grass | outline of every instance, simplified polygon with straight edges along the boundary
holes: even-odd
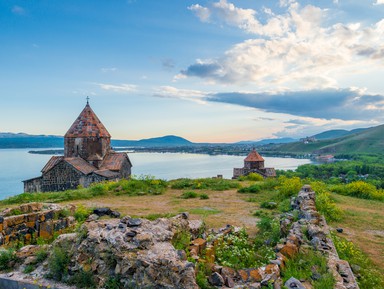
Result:
[[[340,235],[351,241],[366,254],[383,276],[384,274],[384,240],[382,236],[384,236],[384,203],[380,201],[359,199],[352,197],[335,194],[332,194],[332,197],[340,208],[344,210],[344,215],[340,220],[331,222],[330,225],[336,228],[343,228],[344,232]]]
[[[284,284],[290,277],[294,276],[296,279],[309,281],[312,285],[314,289],[333,289],[334,287],[335,281],[332,275],[327,268],[327,261],[325,257],[320,252],[316,252],[310,249],[309,248],[306,252],[301,252],[291,259],[287,260],[285,268],[281,271]],[[315,274],[319,277],[314,278]]]

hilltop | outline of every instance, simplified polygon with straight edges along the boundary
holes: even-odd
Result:
[[[314,136],[318,141],[307,143],[301,142],[297,142],[286,144],[277,145],[269,150],[284,153],[308,153],[323,154],[327,153],[336,154],[362,154],[381,153],[383,152],[384,136],[384,125],[379,126],[366,129],[358,129],[350,132],[343,136],[334,138],[326,138],[328,134],[319,134],[323,139],[318,139]],[[334,130],[334,135],[340,135],[340,131],[336,133]],[[333,134],[330,132],[327,137]]]

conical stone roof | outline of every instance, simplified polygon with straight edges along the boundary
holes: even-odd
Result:
[[[244,161],[249,162],[257,162],[264,161],[264,159],[259,155],[255,149],[253,149],[244,160]]]
[[[98,118],[88,103],[83,110],[67,132],[64,137],[67,138],[85,138],[90,137],[111,138],[110,134]]]

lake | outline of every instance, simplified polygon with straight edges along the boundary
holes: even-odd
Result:
[[[233,167],[243,167],[244,156],[215,155],[215,156],[200,154],[178,153],[129,153],[130,159],[133,165],[132,174],[137,176],[144,175],[151,175],[161,179],[191,178],[210,177],[216,176],[220,173],[225,178],[231,178],[233,173]],[[36,154],[28,154],[29,149],[0,149],[0,200],[23,192],[23,185],[22,181],[31,178],[41,176],[41,170],[52,155]],[[295,170],[299,165],[313,163],[308,159],[283,158],[275,157],[264,157],[266,167],[273,167],[284,170]]]

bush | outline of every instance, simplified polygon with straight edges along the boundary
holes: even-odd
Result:
[[[350,265],[357,265],[361,269],[357,272],[353,272],[359,274],[361,278],[357,278],[357,281],[361,289],[362,288],[379,289],[384,288],[384,280],[383,276],[369,258],[355,245],[351,242],[332,233],[331,236],[336,248],[340,258],[341,259],[348,261]]]
[[[280,176],[278,179],[279,183],[278,189],[279,191],[279,195],[283,198],[291,197],[292,196],[297,195],[301,188],[302,188],[303,184],[300,178],[296,177],[288,178],[284,176]]]
[[[47,258],[48,254],[44,248],[42,248],[38,250],[36,254],[36,263],[41,263]]]
[[[337,221],[341,219],[342,215],[342,211],[335,203],[331,198],[331,196],[327,189],[326,185],[324,183],[317,181],[315,181],[310,184],[312,188],[316,193],[316,207],[319,212],[329,221]]]
[[[34,265],[32,264],[27,265],[24,269],[23,272],[23,273],[28,274],[32,272],[36,269]]]
[[[109,277],[105,283],[104,286],[105,289],[122,289],[124,288],[123,284],[120,282],[120,278],[119,276],[115,276],[113,277]]]
[[[74,216],[77,222],[82,223],[85,221],[92,212],[92,209],[86,207],[82,205],[78,205],[75,211]]]
[[[191,241],[191,234],[186,230],[180,230],[174,234],[172,241],[172,244],[176,250],[183,250],[187,252],[189,250],[189,246]]]
[[[287,261],[285,267],[282,271],[283,282],[286,282],[289,278],[293,276],[300,280],[305,280],[311,283],[314,289],[333,289],[334,287],[335,281],[332,274],[328,271],[326,258],[319,252],[315,252],[310,249],[304,253],[300,253],[295,256]],[[320,277],[318,280],[313,280],[313,274],[318,273]]]
[[[199,198],[203,200],[208,199],[209,199],[209,198],[208,194],[204,193],[203,193],[201,194],[200,194]]]
[[[248,187],[244,187],[239,189],[238,192],[241,193],[259,193],[261,191],[262,187],[260,184],[254,184]]]
[[[262,202],[260,205],[260,208],[270,209],[274,209],[277,208],[277,204],[278,203],[274,202],[264,201],[266,202]]]
[[[57,281],[61,281],[68,273],[68,269],[69,259],[66,252],[63,248],[59,247],[54,247],[48,260],[48,268],[49,272],[47,277],[53,279]]]
[[[11,264],[17,261],[17,259],[14,250],[10,249],[9,250],[3,249],[1,249],[0,254],[0,271],[11,269],[12,265],[14,264]]]
[[[185,199],[197,198],[198,196],[199,195],[195,192],[191,191],[186,191],[188,192],[183,192],[181,196],[180,197],[180,198]]]
[[[217,178],[211,178],[189,179],[183,178],[181,179],[175,180],[171,182],[171,189],[184,189],[207,190],[211,190],[222,191],[241,187],[238,181],[233,180],[229,180]]]
[[[93,274],[91,271],[87,271],[81,270],[77,272],[72,276],[70,277],[67,283],[71,285],[76,285],[77,288],[96,288],[96,284],[94,279]]]
[[[382,189],[378,190],[375,186],[369,183],[362,181],[356,181],[345,185],[336,185],[332,187],[332,191],[336,192],[336,193],[349,196],[366,199],[373,199],[377,200],[384,201],[384,192]]]
[[[241,176],[237,179],[240,181],[263,181],[264,179],[260,174],[254,173],[249,173],[249,174],[245,176]]]

